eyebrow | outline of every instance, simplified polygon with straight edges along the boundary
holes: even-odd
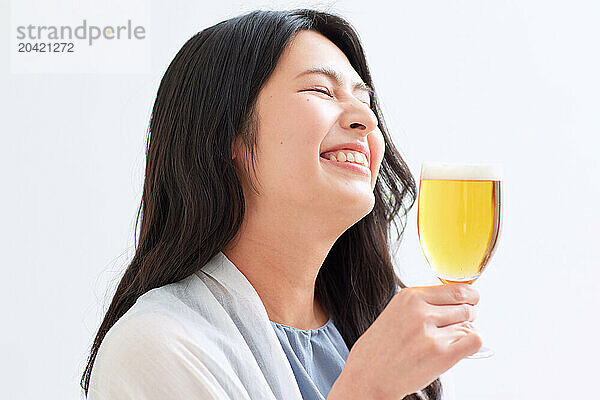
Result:
[[[329,67],[323,66],[319,66],[317,67],[313,67],[299,73],[296,78],[306,75],[311,74],[319,74],[324,75],[334,80],[338,86],[343,86],[344,80],[339,72]],[[374,93],[374,89],[370,86],[362,81],[356,81],[352,83],[352,89],[362,91],[368,93],[371,97]]]

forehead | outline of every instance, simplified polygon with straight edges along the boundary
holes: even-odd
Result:
[[[337,71],[347,83],[362,82],[361,78],[352,66],[346,56],[334,43],[318,32],[304,30],[297,33],[283,52],[273,73],[275,79],[295,79],[299,74],[317,67],[325,67],[331,70]]]

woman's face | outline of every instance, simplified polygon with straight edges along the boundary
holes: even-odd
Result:
[[[370,212],[374,204],[373,191],[384,151],[384,139],[377,125],[377,120],[369,105],[370,93],[361,87],[362,80],[342,51],[323,35],[313,31],[301,31],[292,40],[279,60],[276,68],[259,93],[256,110],[258,116],[257,147],[255,157],[257,187],[262,196],[257,197],[245,187],[245,194],[249,209],[256,205],[270,209],[277,207],[291,218],[316,218],[321,221],[342,222],[350,226]],[[356,158],[357,151],[349,148],[348,144],[363,145],[365,150],[360,152],[367,157],[362,166],[352,163],[354,168],[347,167],[349,162],[333,162],[320,156],[327,150],[344,148],[333,152],[337,156],[340,150],[347,158],[349,152]],[[317,67],[338,72],[341,83],[326,74],[304,72]],[[234,156],[242,154],[234,150]]]

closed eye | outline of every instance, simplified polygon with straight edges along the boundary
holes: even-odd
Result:
[[[313,89],[308,89],[304,91],[314,91],[325,94],[326,95],[333,98],[334,96],[330,94],[328,90],[319,88],[311,88]],[[370,107],[370,102],[368,101],[360,101],[363,103]]]
[[[312,89],[308,89],[305,91],[314,91],[328,95],[329,97],[333,97],[327,90],[318,88],[314,88]]]

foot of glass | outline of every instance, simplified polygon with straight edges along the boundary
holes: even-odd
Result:
[[[479,359],[492,357],[495,354],[493,350],[487,347],[483,346],[482,346],[479,351],[471,355],[464,358],[471,359]]]

